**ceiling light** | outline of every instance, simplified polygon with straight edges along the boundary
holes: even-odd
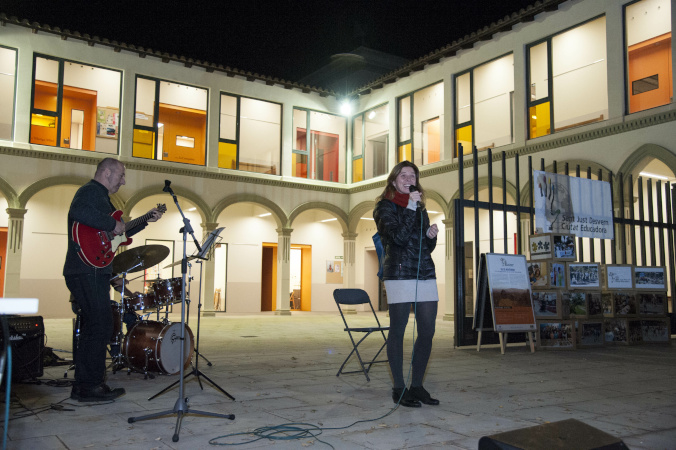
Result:
[[[367,220],[374,221],[374,218],[364,217],[362,217],[361,220]]]
[[[352,111],[352,107],[351,103],[349,99],[344,99],[341,103],[340,107],[340,111],[342,115],[349,116]]]
[[[322,220],[319,222],[326,222],[335,221],[338,219],[336,218],[331,218],[329,219]]]
[[[640,172],[639,175],[650,178],[654,178],[662,180],[669,180],[669,177],[661,175],[651,173],[647,172]]]
[[[272,214],[269,212],[261,214],[260,214],[256,217],[264,217],[269,216]]]
[[[371,110],[373,111],[370,111],[368,115],[368,119],[372,120],[376,115],[376,114],[375,110]]]
[[[196,207],[193,207],[186,210],[189,212],[196,211],[197,208]]]

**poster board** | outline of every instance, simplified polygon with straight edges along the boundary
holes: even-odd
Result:
[[[482,330],[495,330],[499,335],[502,353],[504,354],[506,344],[505,333],[512,332],[526,332],[529,340],[531,351],[534,351],[533,334],[536,330],[536,323],[532,303],[530,281],[525,255],[494,254],[481,254],[477,282],[477,297],[475,301],[474,329],[478,330],[478,337],[477,350],[480,350]]]
[[[343,260],[326,260],[326,284],[343,284]]]

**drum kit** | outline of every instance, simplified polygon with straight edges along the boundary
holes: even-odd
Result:
[[[113,333],[109,346],[119,350],[113,357],[112,372],[128,367],[128,373],[134,371],[142,373],[147,377],[154,378],[154,373],[173,375],[180,372],[182,363],[184,369],[190,366],[194,351],[194,341],[193,334],[189,327],[185,326],[186,337],[184,341],[183,362],[180,349],[181,324],[168,321],[168,314],[171,306],[182,302],[182,277],[154,280],[146,292],[129,294],[125,296],[126,276],[130,274],[158,264],[168,256],[170,248],[160,245],[147,245],[130,249],[115,256],[113,263],[113,273],[118,274],[114,278],[122,278],[123,293],[121,302],[111,301],[113,321]],[[151,314],[157,314],[156,320],[150,320]],[[127,333],[123,332],[123,322],[127,327]],[[165,316],[161,321],[160,316],[163,311]]]

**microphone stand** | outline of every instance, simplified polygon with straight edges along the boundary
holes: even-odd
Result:
[[[201,371],[199,369],[199,357],[202,356],[207,362],[210,367],[213,364],[199,352],[200,328],[201,293],[202,281],[202,260],[208,260],[208,255],[210,250],[215,243],[219,233],[224,228],[220,228],[212,232],[203,244],[203,250],[198,246],[199,252],[194,257],[200,265],[200,275],[198,295],[198,309],[195,351],[195,364],[191,372],[185,375],[184,379],[192,375],[196,376],[201,390],[204,390],[200,376],[204,378],[213,386],[219,390],[234,402],[235,398]],[[177,384],[178,380],[148,399],[151,400],[162,394]]]
[[[179,389],[178,398],[173,409],[143,416],[128,418],[128,423],[133,423],[140,420],[144,420],[171,414],[177,414],[177,421],[172,439],[173,442],[178,442],[183,415],[191,412],[187,404],[187,400],[184,396],[184,380],[185,336],[185,314],[186,296],[185,287],[187,268],[187,250],[186,245],[188,233],[192,236],[197,248],[201,250],[199,244],[195,238],[190,222],[185,216],[179,205],[177,198],[170,186],[171,182],[165,179],[165,186],[163,191],[171,194],[177,207],[179,212],[183,218],[184,225],[181,230],[183,237],[183,257],[181,266],[182,270],[181,311],[181,330],[180,339],[181,343],[180,354],[180,368]],[[192,412],[199,415],[224,418],[234,420],[235,416],[232,414],[220,414],[193,410]]]

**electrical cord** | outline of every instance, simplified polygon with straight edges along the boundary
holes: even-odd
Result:
[[[318,438],[324,431],[343,430],[358,424],[376,421],[384,418],[392,414],[399,407],[404,392],[403,390],[396,404],[387,413],[375,418],[356,421],[349,425],[341,427],[319,427],[313,424],[303,423],[289,423],[273,426],[260,427],[248,432],[231,433],[216,437],[209,440],[209,445],[226,446],[233,446],[250,444],[259,440],[266,438],[274,441],[279,440],[283,441],[307,438],[311,437],[320,442],[334,449],[333,445]],[[417,321],[417,307],[418,285],[422,256],[423,222],[423,212],[420,208],[420,217],[421,221],[418,258],[415,289],[414,304],[414,319],[412,332],[413,342],[412,353],[405,385],[409,383],[412,371],[412,363],[415,352],[415,337]],[[231,437],[253,435],[253,439],[237,443],[222,442],[218,442],[219,439],[230,438]]]

